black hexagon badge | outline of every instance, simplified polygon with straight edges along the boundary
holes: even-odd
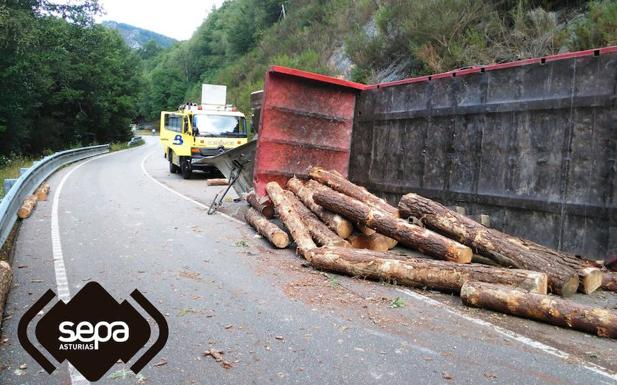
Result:
[[[99,283],[89,281],[67,304],[60,300],[46,313],[36,325],[35,334],[38,341],[60,364],[67,359],[88,381],[98,381],[119,359],[126,363],[149,341],[151,330],[147,321],[126,299],[119,304]],[[168,327],[164,317],[138,290],[134,290],[130,295],[158,324],[159,336],[152,346],[130,367],[136,375],[165,345],[168,335]],[[49,289],[21,318],[18,330],[19,341],[27,352],[50,374],[55,370],[55,366],[28,340],[27,329],[32,320],[56,295]]]

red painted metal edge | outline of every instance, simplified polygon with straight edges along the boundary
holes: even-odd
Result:
[[[334,85],[346,87],[355,89],[360,90],[365,90],[367,87],[367,85],[346,80],[340,79],[333,77],[310,72],[300,70],[281,66],[271,65],[269,71],[271,72],[313,80]]]
[[[586,50],[582,51],[570,52],[537,58],[524,59],[511,62],[501,63],[482,66],[476,66],[468,68],[454,70],[442,73],[404,79],[395,81],[376,84],[365,86],[364,89],[374,89],[421,82],[451,77],[458,77],[480,72],[491,71],[508,68],[523,66],[533,64],[538,64],[588,56],[598,56],[617,52],[617,46],[611,46],[602,48]]]

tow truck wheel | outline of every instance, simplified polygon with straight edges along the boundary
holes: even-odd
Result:
[[[169,172],[173,174],[175,174],[178,170],[178,166],[174,165],[170,158],[169,163]]]
[[[181,164],[181,172],[183,179],[190,179],[192,175],[192,170],[190,160],[183,160]]]

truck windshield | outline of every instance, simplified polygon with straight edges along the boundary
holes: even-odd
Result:
[[[193,127],[197,128],[201,137],[241,137],[246,136],[246,125],[244,117],[219,115],[201,114],[196,114],[193,118]]]

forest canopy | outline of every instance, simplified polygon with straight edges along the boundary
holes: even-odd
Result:
[[[249,115],[249,94],[263,87],[264,72],[274,63],[369,83],[440,72],[462,67],[495,63],[617,44],[617,0],[499,0],[495,1],[471,0],[229,0],[212,10],[190,39],[165,48],[151,41],[136,49],[129,49],[116,32],[92,22],[100,7],[96,0],[87,0],[78,6],[61,6],[47,0],[6,0],[0,8],[0,154],[39,154],[72,146],[128,140],[130,121],[156,122],[161,110],[170,110],[187,101],[199,101],[202,83],[225,84],[228,88],[228,100]]]

